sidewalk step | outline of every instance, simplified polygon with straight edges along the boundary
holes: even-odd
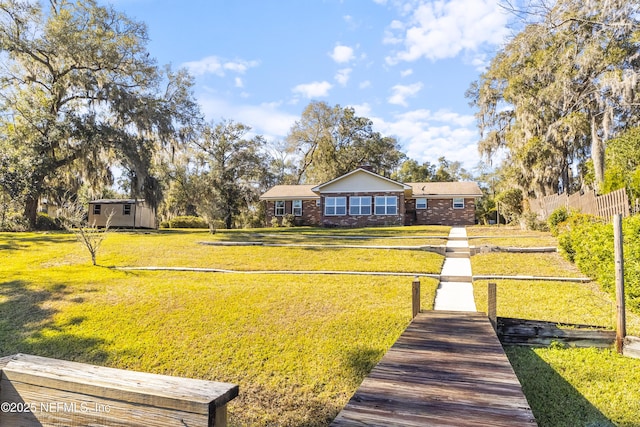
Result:
[[[450,252],[446,252],[446,258],[470,258],[470,252],[456,251],[452,251]]]
[[[460,282],[471,283],[473,279],[473,277],[472,276],[460,275],[441,275],[440,277],[440,281],[443,282],[451,282],[462,283]]]

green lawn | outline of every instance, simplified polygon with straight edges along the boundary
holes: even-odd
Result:
[[[231,274],[165,271],[120,271],[111,266],[183,266],[251,270],[343,270],[438,273],[444,257],[423,251],[312,248],[218,247],[200,245],[201,241],[255,241],[256,230],[220,232],[166,230],[158,232],[120,232],[109,234],[98,256],[98,267],[91,267],[88,252],[66,233],[0,233],[0,356],[21,352],[135,370],[238,383],[242,394],[230,406],[231,426],[326,426],[348,400],[368,372],[402,332],[411,318],[411,278],[386,276]],[[639,425],[638,390],[638,361],[617,356],[610,351],[583,349],[533,349],[506,348],[540,426],[607,425],[608,419],[622,426]],[[614,308],[610,299],[593,284],[526,281],[498,281],[498,315],[573,323],[611,324]],[[403,227],[359,230],[277,229],[257,230],[265,241],[290,243],[353,242],[348,236],[366,237],[357,244],[372,242],[423,244],[428,239],[392,239],[399,236],[443,236],[449,228]],[[577,275],[573,267],[555,254],[486,254],[473,257],[474,274]],[[422,278],[422,308],[432,309],[437,280]],[[486,281],[473,284],[478,310],[486,310]],[[630,316],[629,332],[640,334],[638,316]]]
[[[311,269],[368,268],[375,266],[392,270],[389,259],[399,254],[397,269],[409,267],[426,270],[436,268],[443,260],[428,252],[343,250],[329,249],[306,251],[262,248],[269,255],[244,250],[256,248],[215,248],[196,244],[209,236],[207,232],[110,233],[98,257],[99,267],[91,267],[88,255],[70,234],[0,233],[0,278],[0,356],[21,352],[129,369],[238,383],[242,394],[229,406],[232,426],[326,426],[348,400],[368,372],[402,332],[411,318],[411,278],[366,276],[260,275],[171,272],[125,272],[106,267],[124,265],[177,265],[230,267],[249,270],[255,267]],[[431,309],[437,281],[422,278],[423,308]],[[401,260],[408,256],[414,264]]]
[[[569,262],[556,252],[552,253],[493,253],[479,254],[471,257],[472,271],[474,275],[503,275],[507,276],[522,275],[549,277],[575,277],[580,278],[585,277],[575,266]]]
[[[237,246],[232,247],[203,245],[199,242],[216,241],[236,241],[252,236],[252,233],[217,233],[213,236],[204,231],[163,231],[146,234],[126,232],[113,233],[103,244],[97,262],[104,266],[161,266],[200,267],[235,270],[317,270],[399,272],[436,273],[440,272],[444,257],[432,252],[407,250],[375,249],[309,248],[281,247]],[[316,237],[310,237],[305,240],[295,239],[296,244],[316,244]],[[421,239],[414,239],[412,245],[422,245]]]
[[[610,350],[563,348],[545,348],[505,347],[506,351],[540,427],[607,426],[615,425],[629,427],[640,425],[640,360],[625,358]],[[491,280],[497,283],[497,316],[568,323],[586,324],[613,327],[615,323],[615,302],[594,283],[579,283],[515,280]],[[472,257],[473,274],[526,275],[569,277],[584,277],[575,267],[557,254],[528,254],[492,253]],[[474,282],[474,295],[478,311],[487,311],[487,280]],[[627,329],[629,334],[640,335],[640,317],[627,312]],[[484,235],[499,235],[497,228],[483,231]]]

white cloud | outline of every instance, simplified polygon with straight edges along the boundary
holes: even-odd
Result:
[[[333,86],[332,84],[326,81],[320,82],[315,82],[304,84],[297,85],[291,90],[295,93],[297,93],[307,98],[324,97],[329,96],[329,91]]]
[[[352,69],[350,68],[339,69],[335,76],[335,80],[342,86],[346,86],[349,80]]]
[[[401,72],[401,77],[405,77],[409,76],[413,74],[413,69],[409,68]]]
[[[362,89],[368,88],[371,87],[371,82],[368,80],[364,81],[363,81],[359,84],[359,88]]]
[[[348,46],[337,44],[329,55],[335,62],[340,63],[347,63],[353,59],[354,59],[354,49]]]
[[[402,146],[405,153],[411,158],[421,162],[429,161],[434,164],[442,155],[451,161],[460,161],[466,169],[471,169],[476,166],[480,159],[477,148],[478,136],[474,117],[470,115],[463,115],[447,110],[440,110],[433,112],[429,110],[421,109],[395,115],[388,121],[377,117],[367,116],[373,121],[375,129],[383,134],[396,137]],[[359,110],[355,110],[360,114]]]
[[[243,81],[241,77],[237,77],[233,80],[235,81],[235,86],[238,88],[243,88],[244,86],[244,85]]]
[[[227,71],[239,74],[244,74],[249,69],[259,65],[258,61],[253,61],[239,60],[231,61],[215,56],[209,56],[200,60],[183,63],[182,66],[188,69],[190,73],[196,76],[200,76],[208,74],[213,74],[224,77]]]
[[[262,135],[266,139],[271,141],[285,138],[294,122],[299,119],[299,117],[280,110],[281,103],[265,103],[257,105],[247,105],[233,104],[213,96],[201,96],[199,99],[203,112],[208,120],[218,121],[222,119],[228,119],[245,124],[252,128],[252,133]]]
[[[410,97],[416,96],[419,91],[423,88],[423,83],[420,82],[409,85],[396,85],[392,87],[392,95],[388,98],[388,102],[395,105],[408,106],[406,99]]]
[[[507,24],[508,16],[497,0],[440,0],[438,1],[423,2],[412,11],[408,21],[404,24],[398,21],[393,21],[389,27],[385,36],[385,42],[389,44],[397,44],[400,39],[405,48],[386,58],[387,62],[393,65],[405,60],[409,62],[424,58],[434,60],[455,57],[463,51],[475,52],[483,47],[500,45],[506,38],[508,34]]]

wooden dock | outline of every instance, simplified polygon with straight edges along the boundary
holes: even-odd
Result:
[[[537,425],[517,378],[485,313],[430,311],[419,314],[364,381],[346,406],[332,423],[331,427],[360,426],[504,426],[512,427]]]

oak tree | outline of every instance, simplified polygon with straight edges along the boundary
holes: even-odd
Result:
[[[3,64],[0,70],[0,129],[4,137],[2,142],[16,158],[28,159],[30,167],[22,171],[29,186],[25,196],[25,215],[34,227],[38,199],[60,183],[66,189],[87,182],[96,186],[113,181],[111,167],[119,164],[131,180],[132,196],[146,197],[152,205],[159,197],[159,186],[151,171],[155,149],[175,143],[199,113],[190,91],[191,79],[186,73],[160,69],[146,51],[147,33],[145,25],[130,19],[109,6],[100,6],[93,0],[51,0],[47,8],[40,1],[0,0],[0,55]]]

